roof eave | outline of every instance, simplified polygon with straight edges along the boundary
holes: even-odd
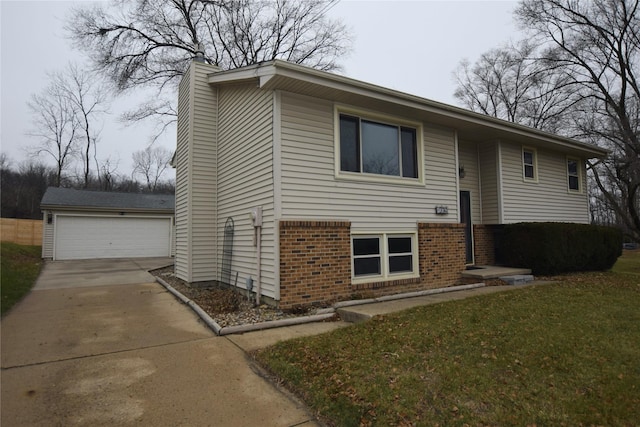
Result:
[[[68,205],[45,204],[41,204],[41,210],[78,211],[87,212],[98,212],[121,213],[119,212],[134,213],[175,214],[175,209],[163,209],[141,208],[129,208],[107,207],[84,206]]]
[[[209,74],[209,84],[225,84],[255,81],[259,88],[276,90],[282,86],[282,80],[275,77],[297,80],[341,91],[403,106],[423,111],[433,115],[467,124],[471,124],[490,128],[494,130],[537,140],[555,145],[576,152],[587,158],[605,158],[610,151],[569,138],[556,135],[461,108],[354,79],[339,75],[280,60],[274,60],[238,69]]]

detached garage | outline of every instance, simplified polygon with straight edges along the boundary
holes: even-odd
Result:
[[[41,208],[43,212],[43,258],[57,260],[108,258],[164,257],[173,256],[174,214],[175,197],[170,195],[123,193],[89,191],[50,187],[45,193],[41,202]]]

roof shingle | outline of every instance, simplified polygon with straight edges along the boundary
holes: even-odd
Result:
[[[41,208],[61,207],[119,209],[152,210],[173,211],[175,208],[175,196],[167,194],[151,194],[129,193],[107,192],[84,190],[79,190],[55,187],[48,187],[41,201]]]

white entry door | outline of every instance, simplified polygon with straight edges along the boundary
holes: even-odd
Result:
[[[54,259],[60,260],[73,259],[112,258],[153,257],[170,256],[171,244],[171,218],[159,218],[120,216],[107,217],[85,216],[57,216],[55,227]]]

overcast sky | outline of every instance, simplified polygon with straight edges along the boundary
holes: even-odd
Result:
[[[519,37],[511,14],[517,3],[513,1],[351,1],[343,0],[329,11],[331,16],[342,18],[355,35],[352,54],[342,61],[346,76],[431,99],[455,105],[452,73],[463,57],[474,61],[482,52]],[[63,29],[65,17],[75,2],[65,1],[0,1],[0,115],[1,151],[9,156],[15,166],[27,158],[25,148],[36,144],[37,140],[28,136],[31,117],[26,104],[31,94],[40,92],[48,83],[46,72],[62,69],[70,60],[83,64],[84,59],[80,53],[72,49]],[[113,102],[103,124],[98,147],[99,161],[110,158],[112,162],[118,162],[118,173],[130,175],[132,167],[131,155],[135,151],[144,149],[149,143],[153,130],[153,125],[124,126],[118,119],[119,113],[136,104],[136,95]],[[158,143],[173,151],[175,147],[175,129],[171,129]],[[43,156],[42,161],[51,162]]]

